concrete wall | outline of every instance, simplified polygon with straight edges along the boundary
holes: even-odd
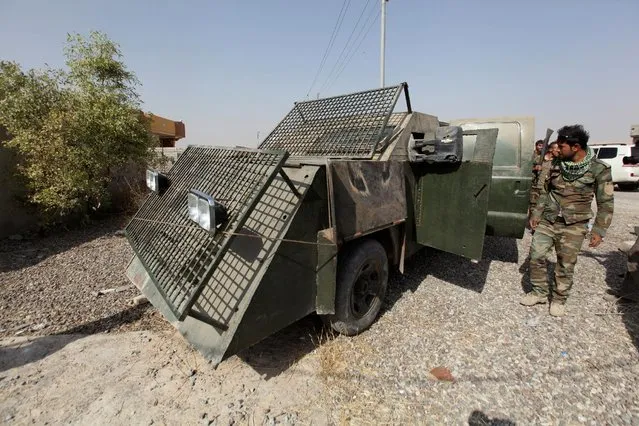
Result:
[[[26,194],[24,183],[18,176],[16,166],[18,158],[14,150],[7,147],[4,143],[8,138],[4,129],[0,127],[0,238],[4,238],[12,235],[37,229],[38,217],[35,209],[26,207],[22,201]]]
[[[38,229],[38,215],[36,209],[25,204],[26,189],[23,182],[18,175],[16,167],[18,158],[14,150],[10,149],[2,143],[9,138],[4,130],[0,126],[0,239],[8,237],[12,235],[29,233]],[[136,164],[129,164],[115,174],[109,187],[112,197],[112,202],[115,210],[121,210],[130,211],[136,207],[131,204],[138,202],[146,196],[145,169]],[[155,166],[158,170],[165,172],[170,169],[185,148],[175,148],[157,148],[156,151],[158,155]],[[131,201],[129,188],[133,190],[135,199]]]
[[[186,148],[182,147],[178,148],[176,147],[161,147],[156,149],[156,153],[158,154],[158,158],[156,164],[154,165],[159,171],[166,172],[171,168],[178,158],[184,151]]]

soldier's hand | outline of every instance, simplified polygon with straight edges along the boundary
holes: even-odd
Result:
[[[531,218],[529,221],[529,223],[530,229],[535,230],[538,225],[540,221],[539,219],[535,218]]]
[[[589,246],[590,247],[595,248],[599,246],[603,240],[602,236],[601,236],[598,234],[593,232],[591,235]]]

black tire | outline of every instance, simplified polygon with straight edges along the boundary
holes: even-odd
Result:
[[[619,183],[618,186],[620,191],[634,191],[638,189],[639,188],[639,184],[635,183]]]
[[[327,317],[328,322],[335,331],[348,336],[356,335],[367,329],[375,321],[383,303],[388,284],[389,271],[387,254],[382,245],[376,240],[370,239],[355,243],[351,246],[344,249],[344,254],[340,254],[338,262],[335,314]]]

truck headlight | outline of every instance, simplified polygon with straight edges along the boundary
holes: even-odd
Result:
[[[156,191],[158,186],[158,174],[155,170],[147,169],[146,172],[146,183],[148,188],[152,191]]]
[[[214,198],[200,191],[192,189],[187,195],[188,214],[190,219],[207,231],[215,234],[216,226],[227,220],[227,215],[226,208],[215,200]]]
[[[210,225],[215,224],[215,212],[214,210],[215,202],[212,198],[207,196],[206,199],[202,197],[198,199],[198,224],[207,231],[211,232],[212,228],[215,228]]]
[[[199,213],[198,212],[198,197],[195,193],[189,192],[187,196],[188,210],[188,214],[190,219],[196,222],[198,222]]]
[[[152,191],[156,192],[160,195],[162,195],[169,185],[168,177],[156,171],[151,169],[146,169],[146,183],[148,188]]]

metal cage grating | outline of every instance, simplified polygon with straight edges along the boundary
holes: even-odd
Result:
[[[219,262],[233,237],[242,227],[254,207],[285,161],[287,153],[281,152],[230,148],[196,147],[190,146],[180,157],[168,174],[170,185],[162,196],[152,193],[126,228],[127,235],[134,250],[148,271],[176,316],[181,319],[186,316]],[[212,196],[226,207],[229,217],[222,231],[213,236],[188,219],[187,194],[192,189],[196,189]]]
[[[402,85],[322,99],[296,103],[294,107],[260,145],[260,149],[271,149],[286,150],[291,156],[304,157],[372,158],[378,143],[384,134],[389,119],[404,85]]]

